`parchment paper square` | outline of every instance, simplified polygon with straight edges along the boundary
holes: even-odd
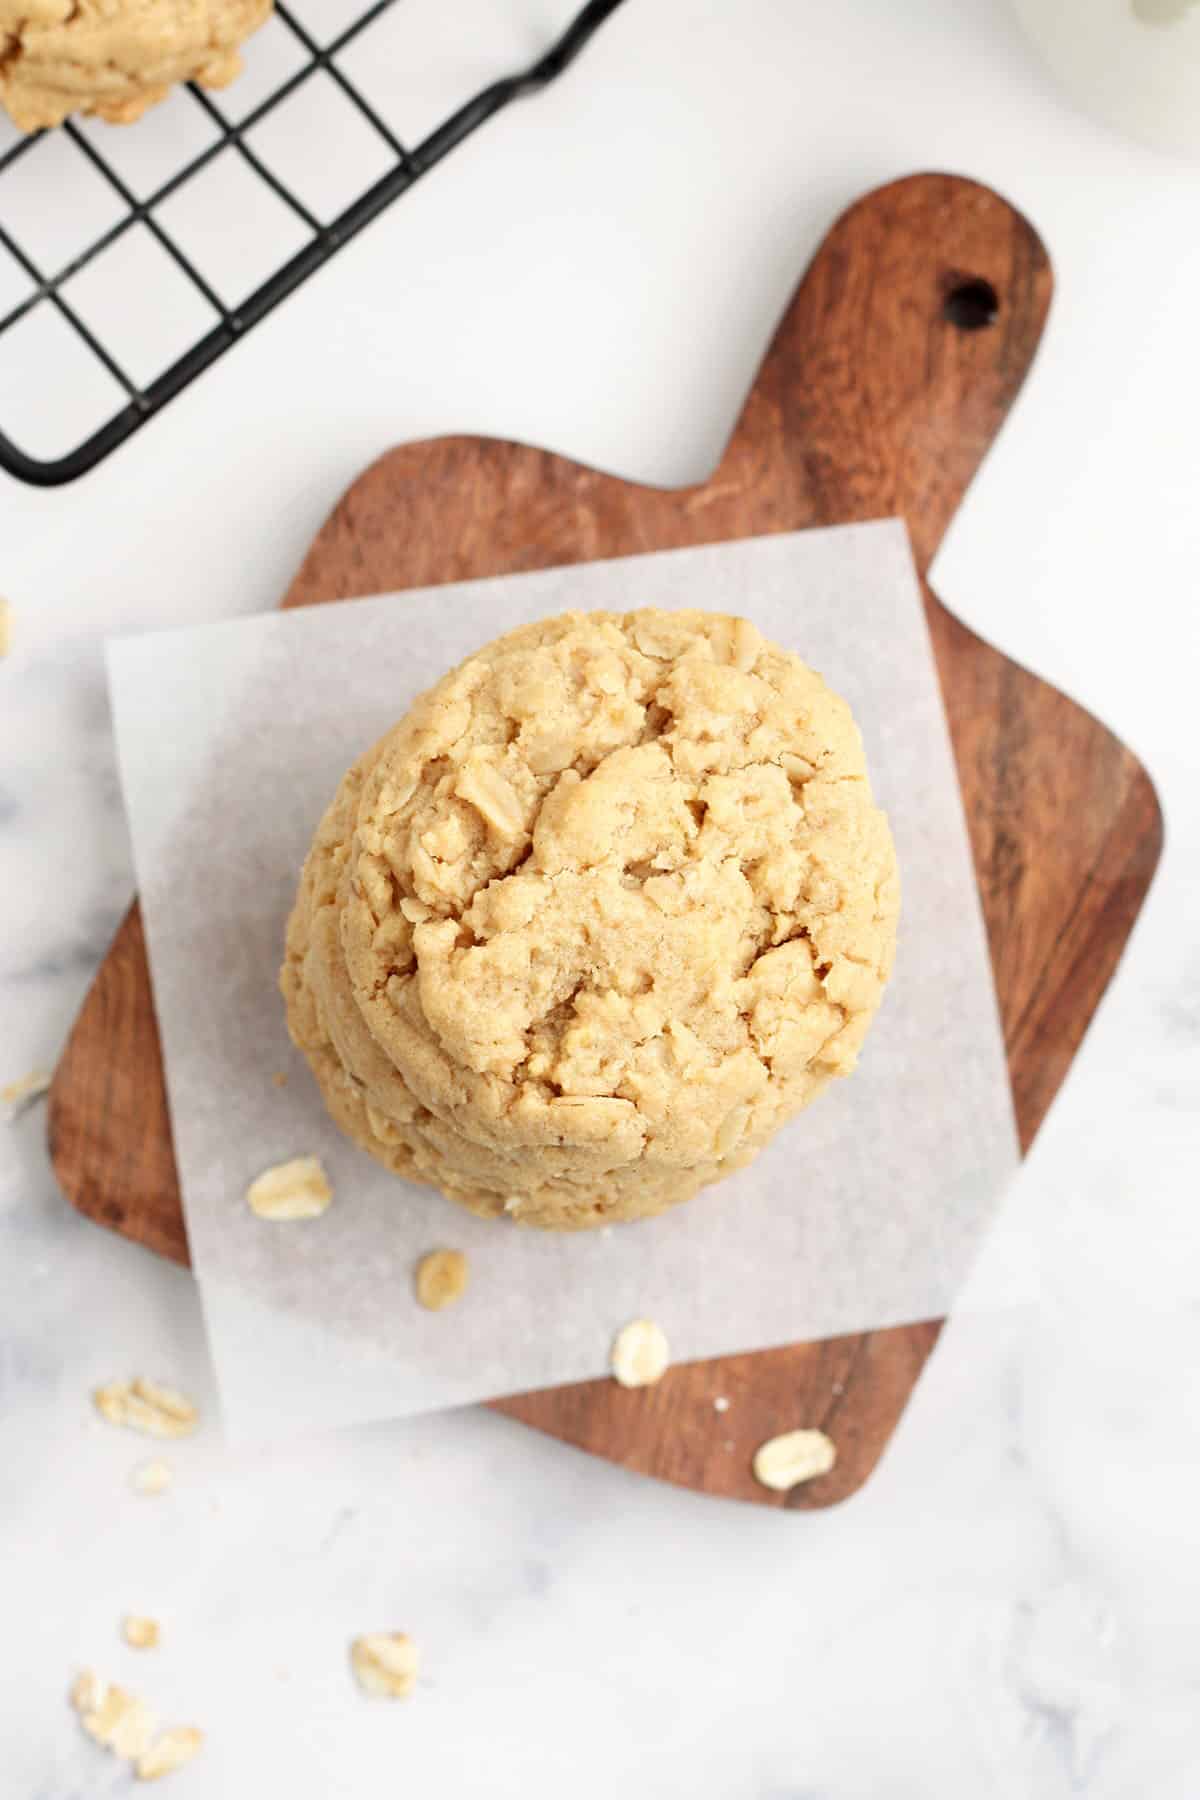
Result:
[[[635,1314],[657,1318],[681,1361],[937,1316],[951,1309],[1018,1156],[986,943],[931,647],[903,525],[887,521],[609,561],[127,639],[109,646],[110,680],[191,1246],[229,1431],[254,1438],[441,1407],[605,1373],[612,1332]],[[647,604],[741,612],[815,666],[850,700],[864,733],[876,794],[892,818],[905,894],[896,974],[855,1076],[829,1090],[747,1169],[661,1218],[600,1232],[558,1236],[477,1220],[431,1191],[398,1182],[337,1133],[286,1034],[276,980],[287,912],[312,829],[346,766],[440,674],[499,632],[564,608],[621,610]],[[244,1187],[267,1164],[309,1151],[322,1156],[337,1191],[333,1208],[316,1222],[272,1226],[247,1211]],[[412,1299],[413,1263],[436,1245],[465,1248],[473,1273],[467,1298],[450,1313],[427,1314]]]

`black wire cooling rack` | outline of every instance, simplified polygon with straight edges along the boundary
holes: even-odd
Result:
[[[549,84],[572,60],[622,0],[590,0],[536,64],[482,89],[412,148],[404,145],[381,106],[372,104],[346,69],[363,34],[401,0],[377,0],[325,44],[287,7],[277,3],[274,16],[293,40],[294,68],[244,116],[232,122],[227,108],[193,85],[186,92],[204,115],[204,146],[145,194],[116,165],[108,134],[133,128],[89,128],[70,121],[53,133],[21,138],[0,155],[0,239],[21,297],[6,309],[4,284],[0,282],[0,357],[35,320],[52,328],[35,340],[46,367],[29,369],[31,351],[13,352],[35,394],[39,384],[71,379],[53,349],[52,334],[87,362],[97,388],[116,408],[71,451],[42,460],[19,447],[0,378],[0,467],[28,483],[46,487],[67,483],[90,470],[149,421],[343,246],[471,133],[513,100]],[[228,146],[241,160],[243,185],[265,185],[289,211],[303,240],[300,248],[234,305],[229,303],[197,249],[187,247],[171,224],[172,206]],[[216,320],[154,377],[143,381],[103,327],[76,304],[77,278],[138,225],[156,241],[155,266],[176,286],[189,285],[200,318]],[[315,96],[321,71],[356,111],[355,128],[367,136],[384,172],[327,222],[269,166],[248,134],[293,95]],[[98,234],[64,247],[62,229],[49,233],[53,272],[46,272],[47,251],[37,253],[19,219],[36,228],[46,215],[40,200],[33,215],[15,187],[24,160],[49,138],[69,142],[68,156],[85,158],[113,216]]]

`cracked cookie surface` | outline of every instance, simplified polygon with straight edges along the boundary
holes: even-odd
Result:
[[[291,1031],[342,1129],[398,1174],[434,1185],[475,1212],[559,1230],[655,1214],[750,1160],[776,1129],[854,1064],[892,965],[900,894],[890,831],[871,795],[860,737],[848,707],[798,658],[763,639],[751,622],[719,615],[649,611],[559,615],[509,632],[446,676],[347,774],[313,841],[290,922],[282,981]]]
[[[268,18],[272,0],[0,0],[0,102],[18,127],[27,132],[57,125],[74,113],[91,114],[113,123],[130,123],[165,96],[173,84],[191,80],[215,89],[226,85],[241,71],[240,44]]]

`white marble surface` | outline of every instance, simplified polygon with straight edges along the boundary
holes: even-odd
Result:
[[[275,1791],[322,1800],[404,1785],[438,1795],[714,1796],[714,1800],[958,1800],[964,1795],[1193,1800],[1200,1789],[1200,1290],[1196,1201],[1200,1138],[1200,764],[1195,721],[1200,530],[1198,170],[1122,143],[1061,101],[1002,7],[985,0],[860,0],[837,9],[797,0],[632,0],[566,88],[507,118],[429,181],[151,429],[82,485],[51,494],[0,488],[0,580],[14,608],[15,653],[0,671],[0,1079],[53,1058],[131,885],[98,654],[104,633],[269,606],[340,486],[387,442],[446,428],[489,429],[551,444],[646,480],[684,482],[712,462],[770,327],[825,222],[856,191],[914,166],[954,167],[998,184],[1031,213],[1056,254],[1059,299],[1036,375],[941,557],[939,589],[970,623],[1094,705],[1148,760],[1167,808],[1168,854],[1132,949],[988,1254],[1032,1242],[1042,1275],[1036,1307],[950,1325],[882,1468],[862,1495],[828,1516],[780,1518],[657,1488],[473,1411],[232,1459],[209,1432],[175,1450],[176,1490],[148,1501],[126,1487],[143,1445],[89,1415],[88,1386],[142,1366],[209,1394],[200,1320],[188,1278],[76,1219],[50,1180],[36,1112],[0,1134],[0,1789],[14,1800],[73,1800],[123,1791],[124,1776],[80,1736],[64,1704],[69,1674],[91,1661],[209,1733],[203,1760],[175,1779],[181,1796]],[[367,1706],[352,1689],[343,1650],[358,1629],[394,1626],[421,1639],[428,1673],[408,1707]],[[116,1638],[126,1608],[164,1619],[165,1648],[140,1660]],[[388,275],[389,311],[354,302]]]

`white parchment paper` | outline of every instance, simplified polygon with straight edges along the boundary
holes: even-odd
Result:
[[[613,1330],[637,1314],[659,1320],[679,1361],[941,1315],[954,1303],[1018,1154],[986,944],[934,663],[903,525],[889,521],[604,562],[122,640],[109,646],[110,681],[191,1247],[229,1432],[243,1439],[431,1409],[604,1373]],[[350,761],[403,713],[418,692],[488,639],[525,621],[569,608],[621,610],[647,604],[741,612],[814,665],[850,700],[864,733],[876,794],[891,816],[905,896],[896,974],[857,1071],[792,1123],[750,1168],[656,1220],[560,1237],[477,1220],[431,1191],[399,1182],[339,1135],[287,1038],[275,980],[296,877],[315,823]],[[336,1191],[334,1206],[318,1221],[280,1225],[254,1218],[242,1198],[247,1181],[271,1163],[310,1151],[323,1157]],[[414,1261],[435,1246],[459,1246],[470,1254],[471,1289],[452,1313],[428,1314],[411,1297]]]

